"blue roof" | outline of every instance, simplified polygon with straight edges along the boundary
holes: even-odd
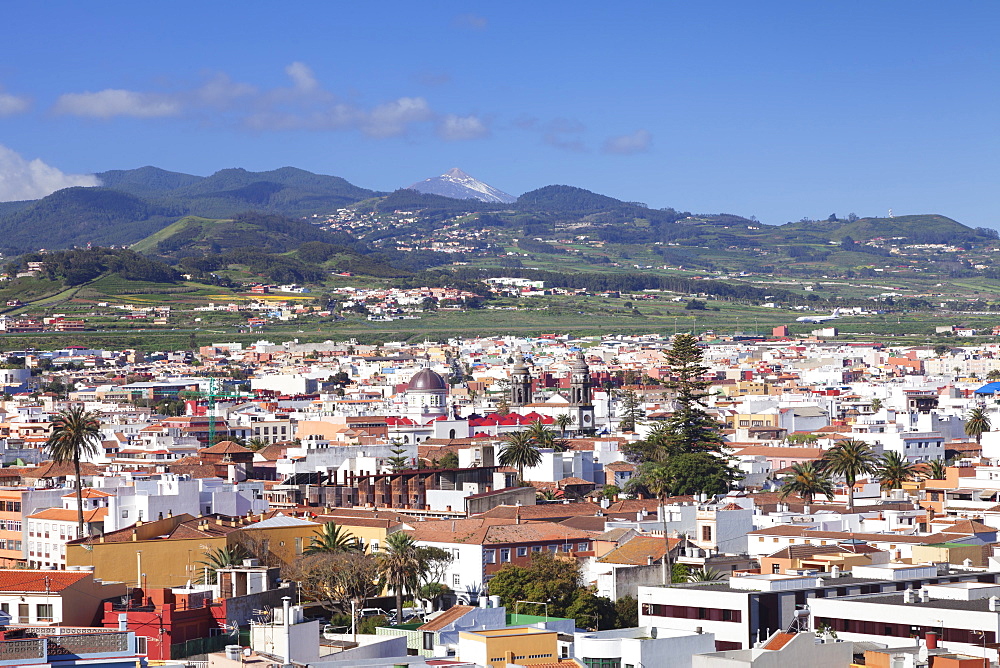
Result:
[[[979,394],[990,395],[1000,392],[1000,382],[991,382],[975,390],[975,394]]]

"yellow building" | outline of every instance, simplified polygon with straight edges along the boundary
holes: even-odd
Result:
[[[262,555],[265,565],[278,566],[289,563],[302,554],[321,525],[315,522],[282,515],[229,518],[218,516],[195,517],[185,514],[148,522],[138,522],[132,526],[100,536],[67,542],[66,557],[67,568],[74,566],[94,566],[94,577],[107,581],[123,581],[135,587],[141,576],[143,587],[177,587],[197,578],[205,568],[203,562],[212,550],[242,545],[255,554]]]
[[[463,631],[459,632],[458,657],[461,661],[496,668],[502,668],[507,664],[531,665],[559,663],[557,636],[557,632],[533,627],[515,627],[490,630],[472,631]]]

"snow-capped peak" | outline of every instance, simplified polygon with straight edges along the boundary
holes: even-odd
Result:
[[[451,169],[439,176],[426,179],[408,187],[423,193],[440,195],[457,199],[476,199],[484,202],[497,203],[513,203],[516,198],[485,183],[478,180],[456,167]]]

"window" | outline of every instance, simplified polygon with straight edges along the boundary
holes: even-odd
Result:
[[[510,549],[500,549],[500,559],[501,563],[510,562],[511,558],[511,553]]]
[[[549,545],[548,547],[548,551],[553,554],[557,553],[558,549],[558,545]]]
[[[522,557],[527,556],[528,551],[528,547],[518,547],[517,550],[517,556]]]
[[[295,555],[303,555],[303,537],[295,537]]]
[[[488,564],[492,564],[496,563],[496,550],[484,550],[484,562]]]
[[[780,574],[781,569],[779,563],[773,563],[772,566],[772,573],[775,574]]]
[[[581,542],[577,544],[577,549],[580,551],[587,551],[589,548],[589,543],[587,542]]]
[[[37,621],[53,621],[53,604],[36,604],[36,617]]]
[[[128,518],[129,511],[127,510],[122,510],[121,512],[121,516],[124,520],[124,518]]]
[[[458,573],[454,573],[456,574],[453,574],[453,587],[457,587],[461,585],[461,581],[460,576]]]
[[[702,541],[706,541],[708,542],[712,541],[712,527],[709,525],[702,525]]]
[[[531,548],[533,553],[538,553],[542,551],[542,547],[536,545]]]

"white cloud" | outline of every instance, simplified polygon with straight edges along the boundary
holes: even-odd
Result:
[[[432,120],[433,114],[426,100],[420,97],[402,97],[395,100],[378,105],[365,115],[360,125],[361,131],[370,136],[379,138],[397,136],[405,133],[410,124]]]
[[[456,27],[474,30],[483,30],[488,27],[488,19],[482,16],[473,14],[463,14],[453,18],[453,25]]]
[[[143,118],[151,118],[178,115],[183,107],[179,100],[167,95],[137,92],[119,89],[106,89],[98,92],[70,93],[60,95],[53,109],[58,113],[104,119],[120,116]]]
[[[258,93],[258,89],[251,85],[233,81],[226,73],[216,73],[207,81],[195,90],[192,101],[193,104],[200,104],[218,108],[227,108],[238,99],[254,96]]]
[[[66,174],[56,168],[46,164],[39,159],[28,161],[11,149],[0,144],[0,201],[15,201],[37,199],[64,188],[76,186],[100,186],[100,181],[94,175],[82,175]]]
[[[31,102],[29,98],[18,96],[0,91],[0,117],[15,115],[26,111],[31,107]]]
[[[438,135],[447,141],[461,141],[481,138],[489,135],[489,129],[485,122],[475,115],[461,116],[453,114],[448,114],[439,120],[438,129]]]
[[[312,71],[308,66],[301,62],[293,62],[285,68],[285,72],[292,80],[296,88],[303,91],[311,91],[318,88],[318,83]]]
[[[605,141],[603,148],[604,152],[613,154],[628,155],[648,151],[652,142],[652,135],[647,130],[641,129],[633,133],[610,138]]]
[[[439,137],[447,141],[459,141],[483,137],[489,134],[488,123],[475,115],[463,116],[435,111],[424,97],[403,96],[370,106],[340,99],[322,86],[309,66],[296,60],[283,68],[291,84],[264,89],[233,80],[224,73],[215,73],[198,86],[167,93],[109,89],[96,92],[66,93],[59,97],[53,108],[55,113],[102,119],[125,117],[153,119],[163,117],[178,116],[223,124],[231,124],[256,132],[297,130],[314,131],[356,131],[373,138],[385,138],[405,135],[421,124],[436,130]]]

